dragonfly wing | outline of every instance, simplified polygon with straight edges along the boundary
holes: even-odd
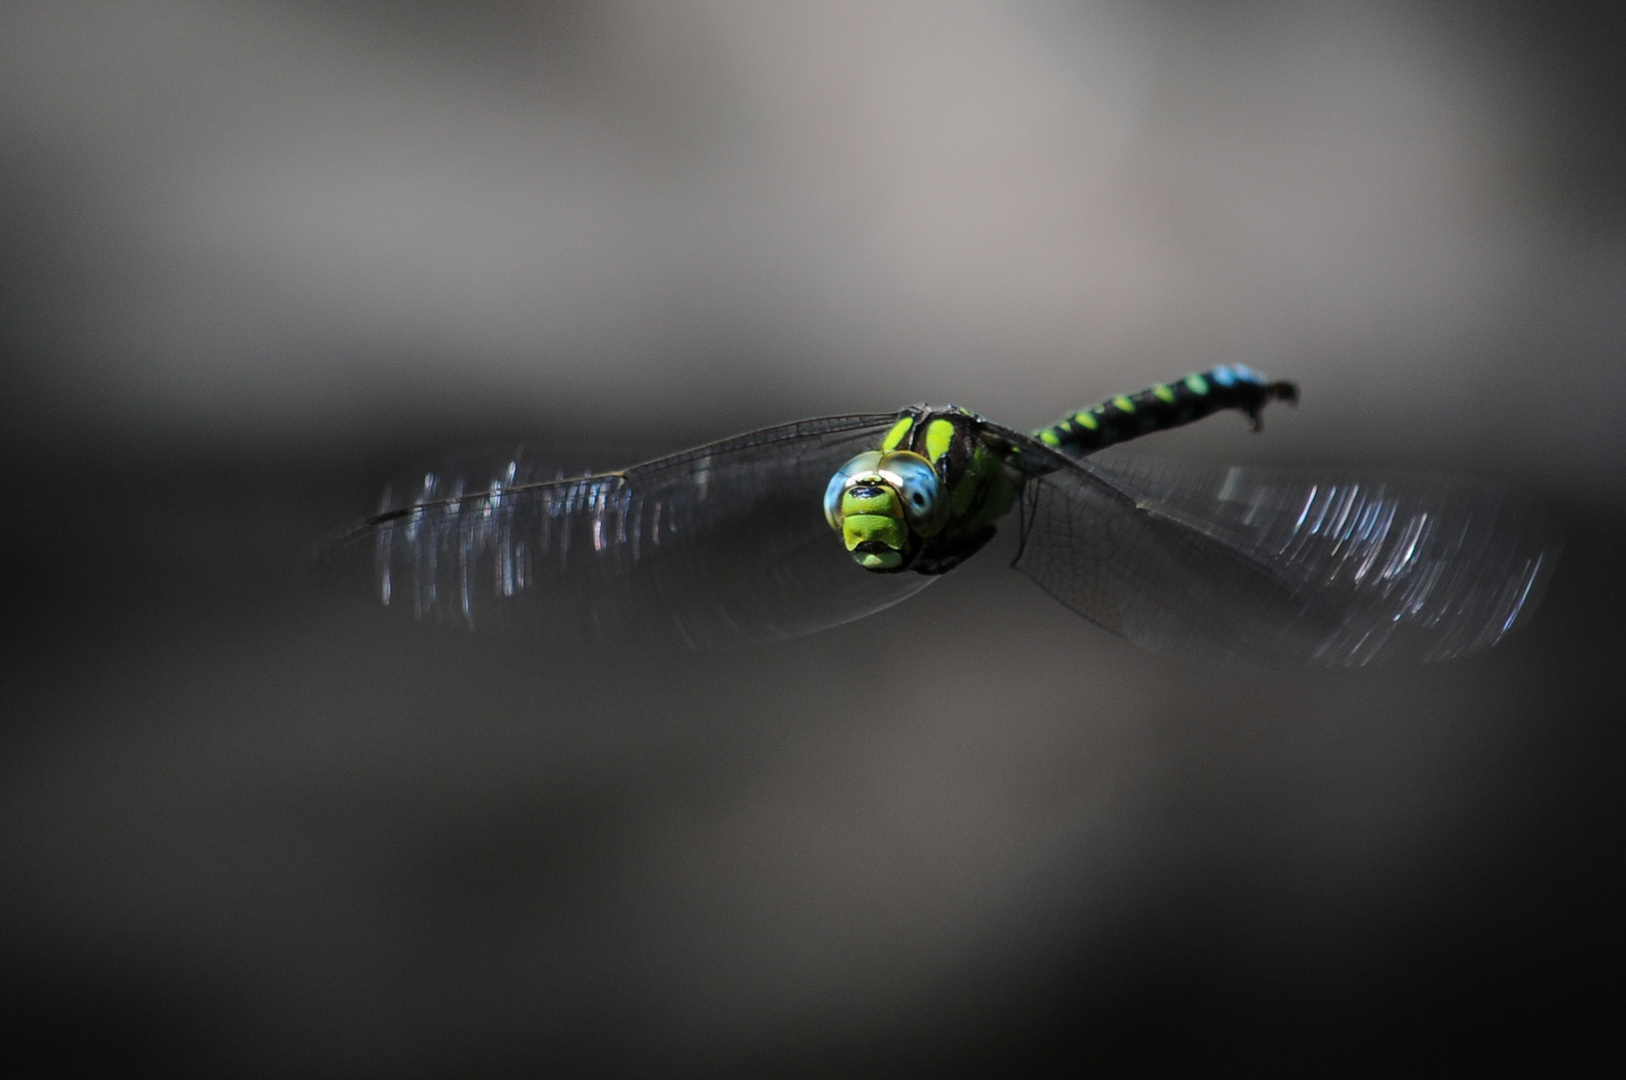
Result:
[[[1146,646],[1205,655],[1344,666],[1391,660],[1430,661],[1465,655],[1490,647],[1532,615],[1558,556],[1557,535],[1537,507],[1493,483],[1441,476],[1215,468],[1123,456],[1074,461],[1039,479],[1029,494],[1026,545],[1016,566],[1077,611]]]
[[[1069,462],[1060,469],[1030,480],[1024,492],[1022,549],[1014,565],[1062,603],[1105,628],[1149,649],[1217,661],[1240,657],[1259,660],[1294,651],[1292,644],[1319,615],[1293,583],[1230,545],[1138,505],[1134,498],[1079,462]]]
[[[795,636],[863,617],[903,599],[932,580],[915,574],[875,575],[857,568],[823,518],[822,497],[830,477],[852,456],[876,445],[895,418],[889,414],[823,418],[766,429],[610,473],[561,480],[520,458],[503,458],[486,469],[427,474],[421,486],[336,542],[322,561],[361,574],[386,603],[410,607],[416,614],[480,625],[532,626],[569,637],[674,637],[693,647]]]

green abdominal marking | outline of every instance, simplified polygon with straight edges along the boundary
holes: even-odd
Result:
[[[1186,424],[1226,408],[1246,413],[1258,430],[1260,411],[1273,400],[1295,402],[1298,389],[1290,382],[1272,382],[1244,365],[1223,366],[1190,375],[1173,384],[1159,384],[1133,395],[1120,395],[1032,434],[1044,444],[1075,454],[1089,453],[1138,436]]]

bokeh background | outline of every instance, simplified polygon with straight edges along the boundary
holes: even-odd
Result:
[[[359,0],[9,0],[0,10],[0,620],[0,1069],[10,1075],[945,1075],[1034,1067],[1105,1074],[1601,1074],[1626,1064],[1626,692],[1622,688],[1626,521],[1626,20],[1617,9],[1507,2],[1424,5],[978,0],[751,4],[737,0]],[[1442,666],[1335,673],[1209,668],[1144,654],[1075,618],[992,558],[876,618],[797,642],[697,655],[425,627],[310,584],[308,545],[372,507],[385,477],[451,448],[520,438],[620,461],[800,416],[953,400],[1016,426],[1216,362],[1246,362],[1304,387],[1256,439],[1228,416],[1164,438],[1164,452],[1208,459],[1435,469],[1493,476],[1540,493],[1565,523],[1569,548],[1535,625],[1489,655]],[[844,671],[884,671],[875,691],[857,696]]]

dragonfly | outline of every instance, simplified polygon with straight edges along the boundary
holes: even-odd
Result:
[[[1097,456],[1106,448],[1224,411],[1240,412],[1257,429],[1268,404],[1297,401],[1297,387],[1234,364],[1107,400],[1031,433],[1008,428],[957,406],[823,417],[768,427],[618,470],[571,477],[518,451],[482,465],[428,470],[386,490],[380,510],[325,546],[320,562],[366,581],[382,603],[470,626],[528,626],[574,638],[664,637],[694,648],[791,638],[866,617],[909,598],[977,554],[1003,528],[1018,534],[1012,566],[1073,612],[1143,647],[1205,660],[1334,666],[1448,659],[1485,650],[1531,619],[1561,548],[1540,508],[1495,482],[1437,475],[1213,466],[1170,460]]]

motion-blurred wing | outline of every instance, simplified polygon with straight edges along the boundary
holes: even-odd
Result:
[[[362,573],[385,603],[408,606],[420,616],[521,626],[574,637],[672,636],[692,646],[791,637],[857,619],[891,605],[926,586],[931,579],[914,574],[878,575],[859,571],[823,518],[822,497],[831,475],[852,456],[877,444],[895,418],[888,414],[815,419],[762,430],[611,473],[568,479],[539,478],[540,469],[520,459],[504,459],[482,472],[429,473],[419,486],[343,537],[321,559],[325,564]]]
[[[1030,485],[1026,502],[1026,543],[1016,566],[1073,609],[1147,647],[1207,656],[1343,666],[1390,660],[1434,661],[1472,653],[1492,646],[1533,614],[1558,555],[1557,535],[1536,507],[1491,482],[1426,475],[1298,472],[1247,468],[1208,468],[1151,459],[1066,461],[1065,465]]]

